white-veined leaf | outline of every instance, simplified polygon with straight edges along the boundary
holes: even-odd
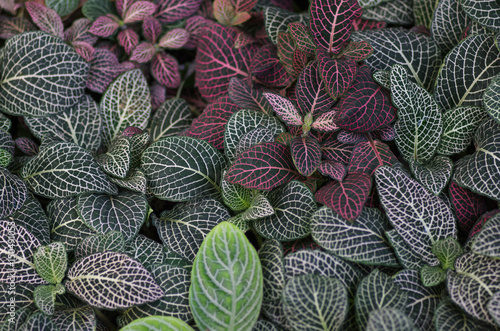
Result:
[[[273,215],[275,212],[271,204],[267,198],[262,194],[258,194],[253,197],[250,207],[240,214],[240,219],[246,221],[255,220]]]
[[[486,111],[491,118],[495,119],[497,123],[500,123],[500,74],[493,78],[491,82],[488,86],[484,93],[483,98],[483,103]]]
[[[34,304],[33,293],[35,285],[31,284],[18,284],[12,289],[10,284],[6,282],[7,283],[0,283],[0,320],[4,321],[9,317],[11,317],[10,312],[10,307],[15,307],[16,315],[23,315],[23,309],[28,310],[31,315],[32,310],[36,309]],[[9,302],[15,301],[13,305],[9,306]],[[16,329],[11,331],[17,331],[19,328]]]
[[[143,171],[137,168],[130,170],[126,177],[122,179],[117,178],[113,177],[109,177],[110,181],[115,184],[119,187],[135,192],[145,194],[147,193],[147,180],[145,175]]]
[[[28,192],[26,185],[19,177],[15,175],[10,173],[6,168],[0,166],[0,182],[3,184],[0,190],[0,219],[10,215],[21,208],[24,204],[27,198]]]
[[[118,137],[109,144],[107,152],[102,154],[98,154],[95,158],[96,161],[104,172],[109,175],[122,179],[125,177],[130,167],[130,143],[128,139],[124,137]]]
[[[259,319],[255,325],[254,326],[253,331],[279,331],[280,329],[273,323],[269,321],[263,319]]]
[[[224,170],[221,182],[221,186],[223,202],[233,211],[241,211],[246,209],[250,207],[254,194],[252,189],[248,189],[238,184],[233,184],[224,179],[226,172]]]
[[[424,263],[419,255],[414,252],[410,247],[397,232],[394,228],[390,230],[385,232],[385,234],[395,252],[398,259],[400,263],[405,269],[418,270],[424,265]]]
[[[69,15],[79,7],[79,1],[77,0],[47,0],[46,2],[45,0],[45,5],[49,8],[53,9],[60,15],[58,16],[64,17]]]
[[[158,316],[151,316],[138,319],[134,321],[120,329],[120,331],[160,331],[164,330],[173,331],[194,331],[194,329],[184,322],[174,317]]]
[[[126,244],[125,248],[125,252],[132,258],[138,261],[143,265],[150,270],[150,266],[157,264],[158,265],[164,262],[163,248],[161,244],[156,241],[145,236],[141,234],[139,234],[131,241]]]
[[[444,270],[454,267],[455,260],[464,252],[459,242],[455,238],[448,238],[442,239],[434,243],[432,247],[432,251],[438,258],[440,260],[441,266]]]
[[[257,128],[250,131],[242,136],[238,144],[237,150],[236,154],[240,154],[257,144],[269,142],[275,142],[274,135],[269,129],[261,127],[263,128]]]
[[[472,244],[472,251],[478,254],[488,256],[494,258],[500,259],[500,213],[499,213],[492,217],[485,223],[483,225],[480,232],[474,237]]]
[[[4,320],[4,321],[5,322],[0,323],[0,327],[2,331],[15,331],[19,330],[21,326],[27,319],[32,313],[32,309],[26,307],[24,308],[16,308],[16,312],[14,317],[9,316],[9,320],[5,320],[1,314],[0,316],[0,320]],[[4,293],[8,293],[8,291]]]
[[[428,266],[426,265],[420,269],[420,274],[423,285],[427,287],[432,287],[436,286],[440,284],[446,280],[446,272],[439,266]]]
[[[410,167],[415,178],[417,180],[429,191],[436,196],[440,195],[442,191],[447,185],[452,173],[453,163],[449,157],[437,155],[423,165],[413,161],[412,159],[410,162]]]
[[[498,2],[493,0],[483,0],[479,1],[469,0],[457,0],[460,4],[465,12],[472,20],[477,22],[483,26],[490,28],[497,32],[500,32],[500,6]]]
[[[459,43],[463,36],[464,31],[467,27],[469,20],[457,0],[440,0],[436,7],[430,28],[430,32],[433,39],[439,46],[443,54],[447,54],[453,47]]]
[[[279,32],[285,32],[288,28],[288,24],[294,22],[300,22],[307,26],[307,15],[301,15],[293,13],[275,6],[268,6],[263,9],[265,27],[268,38],[273,44],[277,45]]]
[[[68,263],[66,250],[64,244],[60,242],[53,242],[48,245],[38,247],[33,256],[34,265],[38,274],[48,282],[52,284],[57,284],[61,282],[65,275]]]
[[[27,321],[23,324],[19,330],[20,331],[45,330],[43,331],[58,331],[57,327],[52,321],[49,316],[41,311],[34,313],[28,317]]]
[[[490,300],[488,303],[487,307],[488,311],[495,321],[497,325],[500,325],[500,292],[497,292]]]
[[[94,310],[87,305],[77,307],[57,306],[56,307],[55,313],[51,316],[51,320],[58,326],[59,330],[74,331],[91,331],[96,327],[97,321]]]
[[[117,231],[113,231],[106,234],[100,234],[90,235],[85,238],[80,242],[76,248],[75,253],[75,258],[78,259],[97,253],[109,251],[120,253],[125,253],[125,242],[124,237],[122,233]]]
[[[412,7],[412,1],[406,0],[394,0],[390,1],[384,2],[374,7],[369,8],[365,8],[363,11],[362,18],[366,20],[381,21],[394,24],[401,25],[414,25],[414,17]]]
[[[258,255],[261,262],[263,277],[263,300],[268,301],[281,300],[283,290],[285,286],[284,263],[284,254],[282,244],[278,241],[273,239],[271,240],[265,240],[258,251]]]
[[[367,324],[366,331],[408,331],[414,331],[413,321],[402,311],[397,309],[389,308],[385,308],[381,309],[375,310],[369,314],[369,318]]]
[[[263,93],[263,94],[267,100],[271,105],[274,111],[280,119],[288,125],[298,126],[303,125],[303,121],[301,116],[298,110],[290,100],[279,95],[271,93]]]
[[[151,118],[150,133],[152,142],[155,142],[162,138],[177,135],[185,129],[186,129],[190,126],[192,119],[192,115],[188,105],[184,99],[170,99],[160,105]]]
[[[55,309],[56,285],[40,285],[35,288],[33,295],[35,304],[38,308],[42,312],[47,315],[52,315]],[[58,284],[60,289],[64,290],[64,287],[60,284]],[[61,294],[65,293],[63,291]]]
[[[472,331],[479,331],[490,330],[491,326],[487,325],[483,322],[477,320],[464,312],[458,307],[452,303],[450,299],[444,299],[438,306],[435,311],[434,324],[436,328],[436,331],[463,330]]]

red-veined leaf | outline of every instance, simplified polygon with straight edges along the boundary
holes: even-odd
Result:
[[[395,138],[396,133],[393,127],[389,125],[387,126],[382,128],[371,133],[374,138],[379,139],[383,141],[393,141]]]
[[[180,76],[178,63],[176,59],[172,56],[164,52],[159,52],[161,53],[157,53],[152,62],[151,69],[151,73],[154,78],[161,84],[168,88],[175,88],[179,86],[181,80]]]
[[[390,149],[389,146],[379,141],[371,140],[372,141],[361,142],[355,145],[349,164],[348,171],[349,173],[358,172],[362,172],[372,176],[377,168],[383,165],[387,165],[391,166],[398,161]]]
[[[337,54],[341,51],[342,47],[350,38],[352,21],[361,16],[362,9],[356,0],[313,0],[310,7],[310,12],[311,16],[310,23],[310,29],[317,44],[326,49],[329,54]]]
[[[234,103],[245,109],[249,109],[263,112],[267,114],[272,113],[272,107],[264,96],[262,92],[252,88],[243,80],[235,77],[232,77],[230,81],[228,90],[229,96]]]
[[[190,16],[194,14],[198,9],[202,1],[203,0],[159,0],[158,3],[158,8],[157,12],[155,16],[161,23],[166,24],[171,23]]]
[[[357,69],[355,61],[347,59],[331,59],[323,49],[319,48],[317,50],[317,56],[319,63],[319,72],[328,92],[333,99],[336,99],[343,95],[351,85],[356,75]]]
[[[293,76],[294,80],[300,72],[305,68],[308,63],[308,61],[307,54],[300,50],[301,49],[296,49],[293,54],[293,68],[296,73],[297,71],[297,75]]]
[[[469,233],[471,229],[474,225],[478,218],[488,210],[488,205],[485,198],[465,188],[460,187],[455,181],[451,181],[449,188],[450,197],[457,221],[458,228],[464,233]]]
[[[178,28],[171,30],[168,32],[159,40],[158,45],[161,47],[171,49],[177,49],[183,47],[187,42],[189,38],[189,32],[186,30],[181,28]]]
[[[347,174],[347,171],[346,167],[343,163],[332,161],[322,161],[319,167],[318,166],[318,171],[324,176],[330,177],[332,179],[341,182]]]
[[[293,79],[284,68],[279,59],[277,53],[277,48],[273,45],[268,45],[260,48],[253,58],[252,61],[252,74],[262,83],[275,88],[282,88],[287,87],[292,83]]]
[[[330,139],[325,141],[321,144],[322,154],[323,158],[329,161],[340,162],[344,164],[348,164],[351,157],[354,146],[349,144],[342,143],[336,139]]]
[[[367,20],[361,18],[357,18],[352,21],[352,26],[354,31],[363,30],[378,29],[382,29],[386,27],[387,23],[382,21],[382,22],[377,21]]]
[[[277,48],[277,53],[280,60],[283,66],[292,77],[295,77],[300,73],[295,70],[293,65],[294,61],[295,44],[292,38],[289,33],[283,32],[278,33]]]
[[[64,28],[63,23],[61,19],[57,13],[52,9],[48,8],[41,4],[29,1],[24,4],[33,21],[40,29],[40,30],[51,34],[57,37],[63,38],[64,34],[63,33]]]
[[[160,36],[162,28],[160,23],[157,19],[152,16],[148,16],[143,20],[143,24],[142,27],[144,37],[150,42],[154,44],[159,36]]]
[[[235,16],[235,11],[232,3],[231,0],[215,0],[213,3],[213,14],[215,19],[220,23],[227,26],[232,26],[231,22],[232,20]]]
[[[314,129],[321,132],[332,132],[336,131],[340,128],[339,127],[336,122],[338,114],[337,110],[332,110],[322,114],[315,119],[311,126]]]
[[[82,41],[75,41],[71,44],[75,49],[76,52],[80,55],[88,62],[89,62],[93,59],[95,51],[95,48],[90,44],[86,42]]]
[[[142,21],[147,17],[152,15],[155,11],[157,7],[154,3],[147,1],[138,1],[131,4],[127,10],[125,15],[123,19],[124,24],[127,24]]]
[[[346,144],[356,144],[360,142],[367,141],[367,138],[365,134],[347,131],[346,130],[342,130],[338,133],[337,138],[338,140]]]
[[[131,61],[135,61],[139,63],[145,63],[150,61],[154,56],[156,52],[155,46],[152,43],[148,42],[142,42],[134,49],[130,58]]]
[[[371,176],[364,173],[350,173],[344,178],[342,182],[333,181],[318,190],[315,195],[316,200],[332,209],[345,219],[352,221],[356,219],[361,212],[370,192],[371,186]]]
[[[92,24],[90,20],[86,18],[82,18],[74,21],[70,27],[64,31],[64,41],[71,43],[78,41],[79,42],[86,42],[91,45],[94,45],[98,38],[98,37],[90,33],[90,29]]]
[[[0,39],[8,39],[18,34],[28,31],[36,30],[36,28],[27,18],[21,17],[11,17],[0,15]]]
[[[291,101],[279,95],[272,93],[263,93],[264,96],[271,105],[274,111],[282,121],[289,125],[293,125],[298,126],[303,124],[302,118],[297,109]]]
[[[200,35],[201,37],[202,29],[212,23],[214,23],[210,20],[208,20],[201,16],[197,15],[191,17],[186,20],[185,29],[190,33],[190,37],[185,47],[193,50],[197,46]]]
[[[231,0],[233,6],[235,10],[235,12],[248,12],[252,9],[253,9],[256,4],[257,4],[258,0]]]
[[[139,41],[139,37],[137,33],[134,30],[130,29],[125,29],[127,30],[120,31],[118,35],[118,39],[120,46],[124,47],[125,51],[127,54],[131,54],[133,50],[137,45]]]
[[[154,82],[152,86],[150,86],[151,101],[153,110],[156,110],[166,99],[166,88],[162,85],[156,82]]]
[[[310,35],[309,30],[305,25],[300,22],[293,22],[288,25],[289,31],[295,42],[298,48],[307,54],[312,56],[316,54],[316,46],[313,41]]]
[[[105,16],[100,16],[93,22],[89,32],[97,36],[103,37],[105,38],[110,36],[115,33],[115,32],[119,27],[118,18],[110,13]]]
[[[240,31],[236,39],[233,47],[237,49],[251,44],[257,42],[257,39],[252,36],[249,34],[242,31]]]
[[[226,176],[226,180],[234,184],[239,184],[244,187],[249,188],[269,191],[292,180],[300,178],[300,176],[294,167],[291,153],[287,147],[279,143],[274,142],[256,145],[238,156],[229,169]]]
[[[276,135],[275,142],[276,142],[280,143],[286,146],[290,146],[291,143],[295,136],[288,132],[283,132],[285,133],[280,133],[277,137]]]
[[[500,209],[496,209],[487,212],[482,215],[481,216],[474,225],[471,230],[468,236],[468,239],[472,238],[472,237],[480,231],[485,223],[491,218],[499,213],[500,213]]]
[[[127,70],[119,62],[115,54],[107,49],[98,48],[94,53],[94,57],[90,63],[90,68],[86,87],[94,92],[103,93],[109,85],[118,75]]]
[[[341,55],[358,62],[365,60],[366,58],[370,56],[373,51],[373,49],[366,41],[362,41],[356,42],[353,41],[348,44],[343,50],[341,54]]]
[[[321,149],[320,145],[317,140],[311,137],[297,137],[292,140],[290,147],[294,163],[296,167],[300,174],[307,177],[313,174],[319,166],[321,162]]]
[[[302,116],[310,112],[313,116],[326,110],[329,110],[336,101],[330,97],[323,84],[318,71],[318,61],[312,61],[300,74],[296,86],[296,91],[298,107]]]

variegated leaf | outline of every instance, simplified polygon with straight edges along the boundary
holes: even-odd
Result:
[[[500,90],[500,74],[493,78],[491,82],[488,86],[484,93],[483,98],[483,103],[487,113],[490,117],[494,119],[500,124],[500,104],[499,100]]]
[[[311,125],[312,128],[319,132],[326,132],[324,133],[333,132],[339,130],[340,128],[337,123],[338,111],[336,110],[331,110],[329,111],[324,113],[318,116]]]
[[[424,262],[422,261],[420,256],[415,253],[411,248],[396,231],[397,230],[391,229],[393,230],[386,231],[385,234],[394,250],[399,261],[402,266],[407,269],[416,270],[420,270],[424,266]]]
[[[56,284],[61,283],[65,275],[68,263],[66,250],[64,244],[60,242],[53,242],[46,246],[41,246],[34,252],[33,257],[35,268],[38,274],[48,282],[52,284]]]
[[[95,159],[101,168],[106,174],[122,179],[126,176],[128,171],[130,167],[130,144],[129,140],[124,137],[117,137],[109,144],[107,152],[102,154],[97,155]]]
[[[412,1],[406,0],[395,0],[393,1],[384,2],[374,7],[368,8],[364,8],[363,13],[361,17],[366,20],[381,21],[392,24],[401,25],[414,25],[414,18],[412,5]]]
[[[9,172],[6,168],[0,167],[0,182],[4,183],[0,191],[0,218],[4,218],[12,214],[18,210],[23,207],[27,198],[28,194],[28,190],[26,184],[17,176]]]
[[[109,177],[110,181],[115,184],[119,187],[127,189],[131,191],[139,193],[146,194],[147,184],[147,180],[145,175],[142,170],[136,168],[130,171],[124,179],[114,178],[116,177]]]
[[[495,321],[497,325],[500,324],[500,292],[497,292],[490,300],[488,303],[487,307],[488,311]]]
[[[454,304],[451,300],[445,299],[437,307],[435,312],[434,323],[437,331],[460,330],[467,330],[474,331],[487,330],[491,329],[491,325],[489,325],[472,317]]]
[[[152,61],[151,72],[153,76],[159,83],[168,88],[177,88],[180,84],[181,79],[180,77],[179,66],[177,60],[172,56],[164,52],[161,52],[156,54]]]
[[[56,295],[55,290],[56,286],[52,285],[40,285],[35,288],[33,295],[35,304],[38,308],[42,312],[47,315],[53,315],[55,308],[55,299]],[[58,283],[60,291],[64,291],[64,287]]]
[[[293,22],[288,25],[288,30],[295,42],[297,48],[309,55],[315,55],[316,51],[316,45],[315,45],[307,27],[301,22]]]
[[[198,9],[202,0],[162,0],[158,2],[158,9],[154,16],[163,24],[166,24],[174,22],[188,17],[195,13]]]
[[[154,56],[156,52],[156,48],[155,47],[152,43],[148,42],[142,42],[135,47],[130,58],[131,61],[135,61],[139,63],[146,63],[153,59]]]
[[[285,286],[284,261],[284,253],[282,244],[278,240],[273,239],[269,240],[265,240],[258,251],[258,255],[261,262],[263,275],[263,300],[266,301],[280,300],[282,296],[282,292]]]
[[[253,190],[245,188],[240,185],[230,183],[223,178],[221,181],[221,186],[223,202],[233,211],[241,211],[249,208],[253,197]],[[224,172],[223,177],[225,176],[226,172]]]
[[[64,17],[69,15],[75,11],[79,6],[79,1],[77,0],[48,0],[44,2],[46,6],[56,11],[59,16]]]
[[[123,16],[123,23],[126,24],[137,22],[141,21],[150,16],[156,11],[157,7],[154,3],[147,1],[135,1],[128,7],[126,12]]]
[[[77,307],[57,307],[54,313],[51,317],[51,319],[56,326],[61,330],[75,331],[86,330],[90,330],[98,325],[96,315],[93,309],[87,305]]]
[[[345,177],[347,174],[347,170],[344,164],[340,163],[341,162],[329,161],[322,161],[319,167],[318,168],[318,172],[322,174],[323,176],[327,176],[334,180],[339,181],[341,182]]]
[[[331,161],[340,162],[346,164],[348,164],[351,157],[352,151],[355,146],[342,143],[335,139],[330,139],[332,140],[327,140],[321,144],[322,152],[322,157],[327,160]]]
[[[358,142],[355,146],[349,161],[348,171],[349,173],[358,172],[362,172],[372,176],[377,168],[383,165],[387,165],[391,166],[397,162],[397,158],[393,154],[388,145],[376,140],[372,140],[364,142]]]
[[[57,12],[43,5],[32,1],[28,1],[25,5],[27,10],[31,17],[33,21],[40,29],[40,30],[51,34],[56,37],[63,38],[63,32],[64,28],[63,23]]]
[[[441,49],[443,54],[447,54],[453,47],[459,43],[466,28],[469,20],[457,0],[440,0],[438,3],[433,16],[430,28],[431,35]]]
[[[0,22],[0,39],[8,39],[13,37],[18,34],[29,31],[35,30],[36,28],[27,18],[23,17],[14,17],[6,16],[2,15]]]
[[[253,198],[249,207],[243,212],[239,214],[239,218],[244,221],[257,220],[269,216],[274,215],[275,211],[274,211],[273,207],[267,198],[262,194],[256,194]]]
[[[436,286],[440,284],[446,280],[446,272],[439,266],[430,266],[426,265],[420,269],[420,274],[423,285],[427,287],[432,287]]]
[[[151,270],[153,265],[158,265],[163,263],[164,259],[163,248],[161,244],[156,241],[145,236],[139,233],[133,240],[128,242],[125,247],[125,252],[132,258],[138,261],[149,270]]]
[[[94,53],[92,61],[90,61],[90,68],[86,87],[92,91],[100,93],[104,93],[112,81],[121,73],[129,69],[124,64],[120,64],[116,55],[109,50],[104,48],[97,48]]]
[[[280,8],[272,6],[267,6],[263,11],[264,17],[265,27],[267,34],[268,39],[276,46],[279,32],[285,32],[289,24],[295,22],[300,22],[305,25],[307,19],[305,15],[296,14]]]
[[[369,314],[369,318],[367,324],[366,331],[390,330],[407,331],[411,331],[415,330],[413,325],[413,321],[402,311],[397,309],[387,308],[375,310]]]
[[[300,174],[307,177],[313,174],[319,166],[321,162],[321,148],[319,142],[315,138],[309,137],[297,137],[292,140],[290,147],[293,159],[295,165]]]
[[[158,45],[161,47],[171,49],[177,49],[182,47],[185,45],[189,38],[189,32],[186,30],[181,28],[177,28],[169,31],[158,41]]]
[[[428,190],[437,197],[445,187],[450,179],[452,173],[453,163],[449,157],[437,155],[425,164],[423,165],[417,163],[412,160],[410,163],[410,167],[415,178],[417,180]]]
[[[497,214],[485,222],[481,230],[474,238],[472,245],[472,250],[474,253],[483,255],[498,259],[500,258],[500,246],[498,240],[498,234],[500,230],[500,214]]]
[[[494,30],[496,32],[500,32],[500,21],[499,17],[500,13],[500,5],[496,1],[490,0],[477,1],[467,0],[458,0],[461,6],[467,15],[473,20],[484,26]]]
[[[119,27],[119,20],[115,15],[111,14],[107,14],[104,16],[100,16],[93,22],[89,32],[97,36],[105,38],[111,36],[116,32]]]
[[[150,133],[152,142],[155,142],[162,138],[173,136],[177,135],[185,129],[188,128],[191,123],[192,115],[188,105],[184,99],[170,99],[161,104],[157,110],[156,110],[151,119],[151,129]]]
[[[487,212],[489,208],[487,199],[465,188],[461,187],[455,182],[451,180],[449,187],[449,195],[457,220],[458,229],[463,233],[470,233],[472,228],[480,216]]]
[[[356,75],[357,69],[356,62],[349,59],[334,59],[330,57],[324,49],[318,48],[317,51],[317,58],[319,65],[319,72],[327,91],[332,98],[336,100],[348,90],[352,83]]]
[[[335,102],[330,96],[322,83],[321,77],[318,71],[318,61],[312,61],[301,72],[298,78],[296,86],[296,92],[299,110],[301,115],[305,116],[308,112],[315,116],[321,113],[325,110],[329,110]]]
[[[76,248],[75,253],[75,257],[78,259],[97,253],[109,251],[120,253],[125,253],[125,242],[124,237],[122,233],[117,231],[113,231],[105,234],[97,234],[88,236],[81,241]]]
[[[253,88],[247,84],[247,82],[240,78],[232,77],[229,82],[228,93],[231,100],[240,107],[244,109],[248,109],[262,112],[268,114],[272,113],[272,108],[268,101],[263,95],[262,91]]]
[[[271,105],[274,111],[282,121],[289,125],[294,125],[299,126],[303,124],[302,118],[297,109],[290,100],[287,99],[276,94],[270,93],[264,93],[265,97]]]
[[[42,330],[54,331],[58,330],[56,326],[49,316],[42,312],[41,310],[30,315],[23,325],[20,327],[19,331]]]
[[[247,133],[242,136],[237,149],[237,154],[240,154],[257,144],[269,142],[275,142],[274,136],[271,131],[266,128],[257,128]]]

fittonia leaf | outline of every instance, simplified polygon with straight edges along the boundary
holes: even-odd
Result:
[[[472,251],[476,253],[494,258],[500,258],[500,247],[499,247],[496,239],[500,230],[500,214],[496,214],[496,215],[489,219],[483,226],[480,232],[476,235],[472,244]]]
[[[479,2],[468,0],[458,0],[457,2],[459,3],[467,15],[473,20],[484,26],[494,30],[494,31],[499,32],[499,23],[500,5],[495,1],[491,0],[479,1]]]
[[[46,246],[41,246],[34,252],[33,257],[34,264],[38,274],[42,276],[46,281],[52,284],[57,284],[61,282],[65,275],[68,263],[66,250],[64,244],[60,242],[54,242]]]
[[[88,236],[81,241],[76,248],[75,253],[75,258],[79,259],[96,253],[109,251],[121,253],[125,252],[125,242],[124,237],[122,233],[117,231],[112,231],[105,234],[97,234]]]
[[[271,240],[265,240],[258,252],[258,255],[261,262],[263,275],[263,300],[267,301],[280,300],[285,285],[284,264],[284,258],[283,245],[277,240],[273,239]]]
[[[491,328],[491,325],[489,325],[472,317],[457,306],[449,299],[445,299],[438,305],[435,311],[434,322],[437,331],[445,331],[453,329],[477,331],[483,330]]]
[[[151,119],[151,138],[152,142],[155,142],[162,138],[176,135],[190,126],[192,116],[188,105],[184,99],[170,99],[161,104],[157,110],[156,110]]]
[[[179,319],[174,317],[166,316],[149,316],[147,317],[139,318],[128,324],[120,329],[122,331],[137,331],[158,330],[162,330],[162,329],[174,331],[194,331],[194,329],[186,323]]]
[[[466,28],[469,21],[458,0],[441,0],[436,7],[430,28],[430,32],[433,38],[441,49],[443,54],[447,54],[453,47],[459,43]]]
[[[26,185],[20,178],[15,175],[11,174],[6,168],[0,167],[0,179],[4,184],[1,190],[2,199],[0,201],[0,218],[3,218],[13,213],[17,210],[21,208],[25,202],[27,198],[28,192]]]
[[[363,13],[361,17],[366,20],[375,21],[381,21],[393,24],[400,25],[410,25],[414,24],[413,5],[412,1],[404,0],[396,0],[388,2],[384,2],[374,7],[364,8]]]

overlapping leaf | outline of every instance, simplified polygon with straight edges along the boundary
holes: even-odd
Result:
[[[327,161],[322,161],[319,167],[318,168],[318,172],[322,174],[323,176],[327,176],[333,179],[341,182],[345,177],[347,174],[347,170],[344,164],[340,163],[341,162]]]
[[[342,143],[336,139],[330,139],[321,143],[322,155],[323,158],[330,161],[340,162],[346,164],[348,164],[351,157],[354,146],[349,144]]]
[[[16,310],[16,318],[22,316],[26,317],[31,314],[32,310],[36,309],[33,298],[33,292],[36,285],[28,284],[17,284],[12,291],[9,287],[11,285],[8,283],[0,283],[0,301],[1,305],[0,314],[0,318],[5,321],[10,315],[10,307],[7,305],[12,302],[10,298],[14,298],[14,306]]]
[[[393,230],[386,231],[385,234],[394,250],[399,261],[401,265],[407,269],[418,270],[425,265],[420,256],[413,252],[411,248],[396,231],[397,230],[391,229]]]
[[[0,182],[4,183],[0,191],[0,218],[3,218],[13,213],[24,205],[28,195],[27,185],[18,177],[10,173],[6,168],[0,167]]]
[[[60,242],[53,242],[46,246],[39,246],[33,255],[33,261],[38,274],[48,282],[52,284],[57,284],[61,282],[65,275],[68,263],[66,250],[64,244]]]
[[[321,162],[321,148],[319,142],[315,139],[311,137],[297,137],[292,140],[290,148],[295,166],[300,174],[307,177],[313,174],[319,166]]]
[[[412,161],[410,164],[412,172],[417,180],[427,189],[436,196],[440,194],[447,184],[452,174],[453,162],[449,157],[443,156],[436,156],[424,165],[422,165]]]
[[[108,49],[102,48],[97,48],[94,53],[92,61],[90,61],[90,68],[88,78],[86,84],[87,88],[95,92],[102,93],[106,90],[111,82],[121,73],[129,69],[124,63],[119,63],[117,56]],[[87,0],[86,4],[90,2]]]
[[[194,329],[186,323],[179,319],[174,317],[164,316],[148,316],[135,320],[121,328],[120,330],[124,331],[153,330],[160,330],[164,329],[174,331],[193,331]]]
[[[229,82],[228,93],[231,100],[240,107],[244,109],[248,109],[257,111],[261,111],[269,115],[272,111],[272,107],[264,96],[262,91],[257,90],[248,86],[247,82],[240,78],[232,77]]]
[[[378,167],[383,165],[387,165],[391,166],[397,162],[397,158],[393,154],[388,145],[376,140],[369,141],[356,143],[349,162],[348,173],[358,172],[362,172],[372,176]]]
[[[331,108],[335,101],[330,96],[325,89],[318,71],[318,61],[313,61],[307,65],[307,67],[302,70],[297,80],[296,91],[298,106],[300,113],[303,116],[309,113],[315,115]]]
[[[390,330],[411,331],[415,330],[413,325],[413,321],[405,314],[401,310],[389,308],[384,308],[375,310],[370,313],[366,329],[367,331],[386,330]]]
[[[486,111],[489,115],[499,123],[500,123],[500,104],[499,100],[500,88],[500,75],[496,75],[491,81],[484,93],[483,97],[483,101]]]
[[[124,237],[122,233],[117,231],[113,231],[105,234],[97,234],[88,236],[81,241],[76,248],[75,253],[75,257],[79,259],[96,253],[109,251],[121,253],[125,253],[125,242]]]
[[[485,198],[466,189],[461,187],[452,181],[449,186],[449,194],[457,220],[458,228],[464,233],[469,233],[474,224],[480,216],[484,214],[488,209],[488,205]]]
[[[201,0],[162,0],[158,2],[158,9],[154,16],[162,23],[165,24],[171,23],[190,16],[196,12],[200,6]]]
[[[463,33],[467,26],[468,21],[469,21],[465,13],[457,0],[440,0],[438,3],[433,15],[430,31],[433,39],[439,46],[443,54],[447,54],[452,48],[460,42]]]
[[[265,27],[268,39],[274,44],[278,44],[277,43],[279,32],[283,32],[286,31],[289,24],[295,22],[300,22],[305,24],[307,19],[305,15],[296,14],[280,8],[272,6],[268,6],[263,10]]]
[[[319,67],[319,72],[329,95],[334,99],[337,99],[345,93],[351,85],[356,75],[357,67],[355,61],[348,59],[336,59],[330,58],[326,51],[318,47],[317,52],[317,56]]]
[[[498,234],[500,230],[500,214],[496,214],[496,215],[489,219],[482,227],[481,231],[476,235],[472,244],[472,251],[476,253],[494,258],[500,258],[500,246],[498,240]]]
[[[57,330],[56,325],[51,320],[49,315],[47,315],[41,311],[39,311],[30,315],[23,325],[21,327],[18,331],[41,330]]]
[[[263,300],[268,301],[279,300],[282,296],[282,292],[285,286],[284,263],[284,254],[282,244],[277,240],[273,239],[264,241],[258,252],[258,255],[261,262],[263,277]]]
[[[170,99],[160,105],[151,118],[151,129],[150,133],[152,142],[155,142],[162,138],[178,135],[180,132],[189,127],[192,116],[188,105],[184,99]]]
[[[437,331],[458,330],[466,330],[477,331],[481,330],[490,329],[491,326],[472,317],[464,312],[460,308],[453,304],[451,300],[445,299],[437,307],[435,312],[434,323]]]
[[[496,1],[490,0],[480,1],[462,0],[458,0],[458,1],[467,15],[475,21],[482,25],[491,29],[497,32],[500,32],[500,21],[499,17],[500,13],[500,5]]]
[[[414,18],[412,5],[412,1],[404,0],[395,0],[382,3],[377,6],[369,8],[364,8],[363,13],[361,17],[366,20],[381,21],[394,24],[401,25],[412,25],[414,22]]]
[[[150,267],[155,264],[162,264],[164,259],[162,245],[156,241],[145,236],[139,233],[133,240],[126,244],[125,251],[129,256],[138,261],[143,265],[151,271]]]
[[[55,290],[55,285],[40,285],[35,288],[33,295],[35,304],[38,308],[42,312],[47,315],[53,315],[55,308],[55,298],[56,294],[54,290]]]
[[[28,1],[26,4],[26,8],[33,21],[40,29],[40,30],[51,34],[56,37],[63,38],[63,31],[64,27],[61,19],[55,11],[48,8],[41,4],[34,2]]]
[[[61,329],[74,331],[81,330],[87,330],[93,328],[97,323],[97,319],[93,310],[91,306],[86,305],[78,307],[57,307],[54,313],[51,317],[51,319],[57,327],[61,330]]]

